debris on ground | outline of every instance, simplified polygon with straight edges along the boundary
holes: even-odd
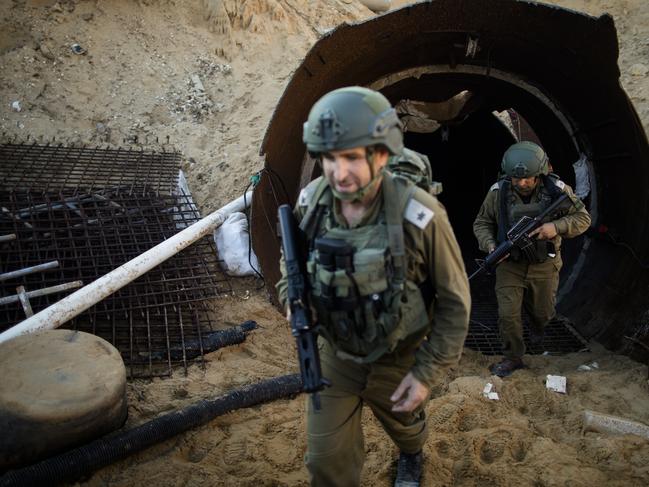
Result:
[[[548,375],[546,377],[546,388],[552,391],[564,394],[566,393],[566,376]]]

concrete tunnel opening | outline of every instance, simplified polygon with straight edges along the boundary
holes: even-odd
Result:
[[[301,127],[314,101],[331,89],[355,83],[380,90],[400,111],[406,125],[405,146],[429,155],[435,179],[445,186],[439,200],[446,206],[469,271],[474,269],[473,259],[480,257],[471,224],[489,187],[496,181],[502,153],[517,138],[539,141],[549,155],[554,171],[575,189],[576,181],[573,164],[583,157],[590,185],[584,199],[594,220],[590,231],[581,237],[566,241],[562,250],[564,262],[558,295],[557,311],[568,318],[585,338],[594,338],[611,349],[624,350],[639,359],[647,359],[646,347],[637,347],[624,337],[633,337],[646,344],[649,336],[649,277],[646,268],[649,257],[649,148],[643,128],[619,81],[617,37],[613,21],[607,14],[597,18],[560,8],[510,0],[497,0],[487,13],[479,0],[439,0],[408,6],[364,22],[340,26],[318,40],[294,74],[273,114],[261,149],[266,158],[265,176],[255,192],[252,221],[253,244],[271,291],[279,275],[278,265],[279,245],[274,224],[277,205],[287,203],[293,204],[301,187],[318,174],[318,167],[307,156],[301,141]],[[507,112],[519,117],[523,132],[511,131],[496,114]]]

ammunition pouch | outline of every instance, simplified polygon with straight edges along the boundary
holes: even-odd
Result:
[[[403,289],[394,288],[390,251],[386,248],[368,248],[356,250],[342,239],[316,238],[314,248],[314,256],[306,263],[312,286],[312,302],[319,320],[319,331],[347,358],[362,362],[372,362],[384,353],[393,350],[399,341],[416,329],[421,329],[429,324],[426,307],[418,287],[407,280]]]
[[[556,255],[556,249],[553,242],[546,240],[538,240],[534,238],[524,237],[512,248],[510,255],[510,260],[517,262],[520,261],[526,261],[533,264],[538,263],[542,263]]]
[[[353,262],[354,248],[343,240],[319,237],[315,239],[314,246],[316,253],[316,265],[319,269],[321,277],[318,282],[320,292],[315,297],[325,309],[337,309],[343,311],[351,311],[358,306],[358,288],[355,284],[353,276],[354,269]],[[340,281],[340,276],[347,276],[352,285],[346,296],[339,296],[336,292],[336,281]]]

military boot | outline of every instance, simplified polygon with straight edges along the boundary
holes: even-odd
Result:
[[[423,455],[421,450],[420,452],[413,454],[409,454],[401,452],[398,462],[397,469],[397,475],[395,480],[394,487],[419,487],[422,471]]]
[[[500,362],[493,364],[489,367],[490,372],[494,375],[498,376],[502,378],[510,376],[514,371],[520,369],[525,368],[525,364],[523,363],[522,359],[518,358],[503,358]]]

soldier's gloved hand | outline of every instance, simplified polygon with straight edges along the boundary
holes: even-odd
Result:
[[[530,233],[530,237],[537,235],[538,240],[546,240],[554,238],[557,234],[557,230],[555,225],[550,222],[542,225],[534,231]]]
[[[489,244],[488,247],[488,254],[490,254],[494,252],[496,248],[497,247],[493,244]]]
[[[411,412],[417,408],[422,402],[428,398],[430,391],[428,387],[415,378],[411,371],[403,379],[395,391],[390,398],[391,401],[395,403],[392,408],[392,412]]]

